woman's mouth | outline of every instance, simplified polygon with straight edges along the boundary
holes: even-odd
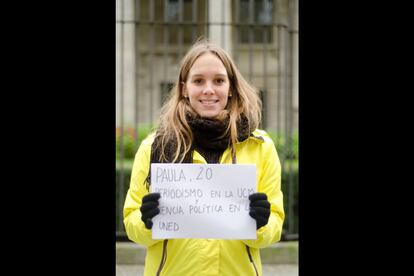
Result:
[[[208,106],[213,105],[219,102],[219,100],[200,100],[200,102],[204,105]]]

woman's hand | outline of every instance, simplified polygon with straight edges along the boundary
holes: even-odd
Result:
[[[152,218],[160,213],[160,209],[158,207],[159,203],[160,193],[149,193],[142,198],[142,205],[140,209],[141,213],[142,214],[141,219],[144,223],[147,229],[151,229],[153,225]]]
[[[258,229],[267,224],[270,214],[270,203],[267,198],[267,195],[264,193],[254,193],[249,196],[250,204],[250,210],[249,215],[256,220],[256,225],[257,223],[256,229]]]

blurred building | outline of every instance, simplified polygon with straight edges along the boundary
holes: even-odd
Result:
[[[220,45],[230,53],[241,72],[249,82],[260,90],[263,103],[263,128],[284,132],[297,128],[298,122],[298,0],[148,0],[116,0],[116,127],[134,128],[141,124],[155,123],[158,117],[160,108],[168,92],[178,75],[179,63],[188,48],[201,35]]]

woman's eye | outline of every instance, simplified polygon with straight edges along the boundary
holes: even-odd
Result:
[[[222,84],[226,81],[223,79],[218,79],[217,78],[216,83],[221,84]]]
[[[202,80],[201,79],[196,79],[192,81],[196,84],[198,84],[202,83]]]

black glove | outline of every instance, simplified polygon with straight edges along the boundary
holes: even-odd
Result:
[[[265,193],[254,193],[249,196],[250,204],[250,210],[249,215],[256,220],[256,229],[258,229],[267,224],[270,214],[270,204]]]
[[[152,218],[158,214],[160,213],[160,209],[158,207],[159,203],[160,193],[149,193],[142,198],[142,205],[140,209],[141,213],[141,219],[144,223],[147,229],[151,229],[153,225]]]

